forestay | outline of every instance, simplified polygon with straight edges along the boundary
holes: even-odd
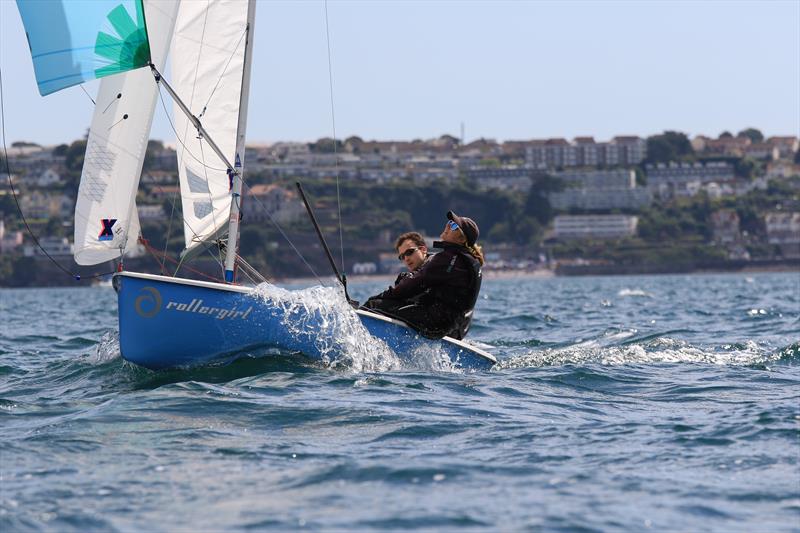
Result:
[[[102,79],[96,99],[96,105],[89,133],[75,213],[74,255],[77,264],[92,265],[119,258],[123,252],[129,253],[136,247],[140,230],[135,201],[154,112],[158,97],[158,87],[149,69],[140,69]],[[144,4],[153,63],[161,69],[167,57],[179,2],[175,0],[146,0]]]

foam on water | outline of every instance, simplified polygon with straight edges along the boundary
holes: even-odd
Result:
[[[118,331],[114,330],[103,334],[93,352],[86,357],[86,362],[93,364],[102,364],[115,359],[121,357],[121,354]]]
[[[712,348],[701,348],[693,346],[684,341],[665,337],[659,337],[648,342],[619,346],[598,346],[590,343],[573,345],[566,347],[533,351],[504,360],[499,363],[498,368],[505,369],[597,363],[605,365],[678,363],[699,363],[729,366],[746,366],[762,364],[777,361],[793,354],[791,347],[776,351],[771,348],[757,343],[751,340],[742,344],[724,345]]]
[[[623,297],[652,297],[651,294],[641,289],[633,289],[623,288],[618,292],[618,296]]]
[[[307,335],[309,330],[317,331],[314,341],[316,347],[323,355],[323,362],[331,367],[344,368],[358,372],[377,372],[393,370],[401,367],[400,360],[385,342],[372,336],[363,325],[354,310],[347,302],[338,288],[317,286],[300,290],[289,290],[267,283],[262,283],[255,288],[253,295],[278,307],[283,311],[283,324],[292,335]]]

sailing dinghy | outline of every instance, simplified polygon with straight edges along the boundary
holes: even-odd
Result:
[[[236,285],[237,266],[248,266],[237,256],[248,100],[256,0],[210,0],[206,2],[170,0],[94,0],[90,2],[17,0],[28,38],[40,93],[44,95],[96,78],[102,78],[89,134],[75,214],[75,261],[84,266],[115,260],[120,264],[138,245],[140,231],[135,198],[160,85],[173,97],[185,245],[182,261],[211,248],[220,253],[224,282],[208,282],[120,270],[112,280],[118,295],[120,350],[125,360],[152,369],[188,367],[227,357],[262,352],[266,347],[330,362],[342,354],[331,353],[330,315],[303,305],[291,305],[262,288]],[[438,340],[425,339],[403,322],[367,311],[347,309],[358,317],[366,335],[370,335],[402,360],[418,360],[421,352],[448,360],[453,367],[485,370],[497,362],[491,354],[465,342],[446,337]],[[160,73],[171,48],[171,85]]]

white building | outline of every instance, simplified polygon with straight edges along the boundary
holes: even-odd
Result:
[[[646,165],[647,185],[653,195],[663,198],[670,198],[682,196],[692,196],[701,190],[705,184],[713,182],[719,184],[735,181],[734,167],[728,162],[711,162],[704,164],[699,162],[691,163],[680,163],[672,162],[668,164]]]
[[[150,204],[148,205],[137,205],[137,208],[139,219],[144,221],[149,220],[162,220],[166,218],[164,211],[163,206],[159,204]]]
[[[21,246],[23,242],[23,235],[22,231],[16,231],[12,232],[6,231],[4,221],[0,219],[0,253],[7,253]]]
[[[560,215],[555,217],[552,236],[559,240],[584,239],[617,239],[635,235],[639,217],[624,215]]]
[[[477,167],[464,170],[463,174],[468,180],[472,181],[482,190],[499,189],[516,191],[526,193],[530,190],[532,184],[531,179],[531,169],[509,165],[500,167]]]
[[[800,212],[774,212],[766,214],[765,223],[769,243],[779,247],[782,255],[785,257],[796,257],[800,256]]]
[[[796,244],[800,243],[800,213],[796,212],[770,212],[765,217],[765,223],[769,244]]]
[[[639,209],[650,205],[652,198],[651,192],[645,188],[636,187],[635,171],[628,169],[598,170],[570,170],[551,174],[563,180],[566,186],[565,190],[548,194],[548,200],[553,208],[563,210],[575,208],[589,210],[628,209]]]
[[[73,253],[73,246],[66,237],[43,237],[38,239],[40,246],[51,256],[71,256]],[[25,257],[43,256],[44,254],[40,248],[34,244],[24,246],[24,253]]]
[[[60,184],[62,183],[61,174],[53,167],[48,167],[42,173],[35,174],[26,180],[32,184],[41,187],[47,187]]]

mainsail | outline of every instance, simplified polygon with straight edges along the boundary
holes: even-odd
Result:
[[[150,60],[150,50],[142,0],[52,0],[48,1],[16,0],[26,32],[39,90],[43,96],[86,81],[146,66]]]
[[[240,170],[244,155],[244,142],[249,74],[246,52],[252,45],[248,46],[248,31],[253,24],[255,1],[221,0],[212,2],[181,2],[172,43],[171,77],[172,85],[192,114],[198,117],[225,157]],[[175,124],[178,136],[177,151],[183,213],[186,253],[227,231],[231,210],[231,181],[228,171],[177,105],[175,111]]]
[[[88,138],[75,212],[74,254],[77,264],[92,265],[119,258],[123,253],[130,253],[136,246],[140,230],[135,201],[158,94],[158,87],[149,69],[141,69],[103,79],[96,98],[96,105]],[[145,0],[144,6],[147,19],[153,63],[160,67],[166,59],[178,8],[178,0]]]

